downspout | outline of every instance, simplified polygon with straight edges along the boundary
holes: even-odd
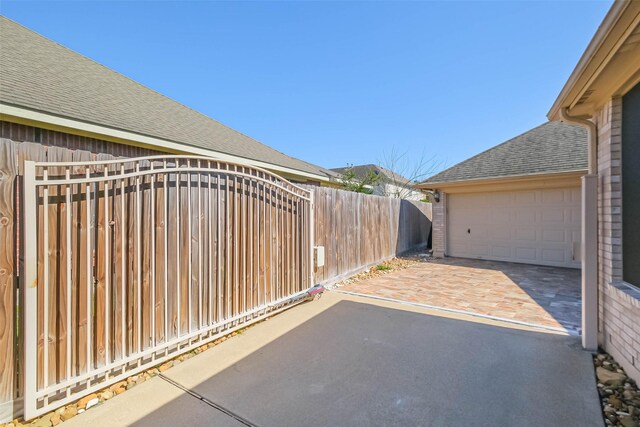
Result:
[[[598,183],[597,168],[597,127],[595,123],[583,117],[576,117],[569,115],[568,108],[563,108],[559,111],[563,121],[576,124],[587,128],[588,134],[588,174],[582,177],[582,196],[581,200],[582,206],[581,237],[582,243],[581,247],[582,279],[582,344],[585,350],[597,351],[598,343],[598,246],[597,187]]]
[[[568,112],[568,108],[565,107],[560,110],[560,115],[563,121],[576,124],[587,128],[588,132],[588,175],[597,175],[597,127],[595,123],[583,117],[571,116]]]

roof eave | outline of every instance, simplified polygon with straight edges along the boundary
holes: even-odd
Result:
[[[615,1],[602,22],[552,106],[547,115],[548,119],[554,121],[561,121],[560,110],[564,108],[573,109],[578,105],[581,99],[608,65],[622,44],[637,25],[640,18],[640,2],[626,1]],[[601,94],[596,102],[587,103],[571,113],[573,114],[589,116],[597,109],[604,98],[609,97],[624,84],[629,85],[629,81],[625,79],[614,89],[607,88],[610,94]],[[634,81],[640,80],[639,74]]]
[[[299,170],[265,162],[192,146],[177,142],[139,134],[124,130],[111,128],[93,123],[84,122],[71,118],[63,117],[44,112],[29,109],[0,102],[0,120],[15,121],[31,124],[35,126],[44,126],[50,129],[82,134],[88,136],[113,142],[144,147],[161,151],[199,155],[218,158],[220,159],[259,167],[283,174],[327,183],[335,181],[336,177],[327,176]]]
[[[443,189],[449,187],[457,187],[477,185],[499,182],[531,180],[537,180],[547,178],[555,178],[567,176],[579,176],[584,174],[588,171],[586,167],[583,169],[579,169],[566,171],[552,172],[545,172],[522,175],[501,176],[473,179],[469,179],[452,181],[432,182],[424,182],[416,185],[415,188],[426,190]]]

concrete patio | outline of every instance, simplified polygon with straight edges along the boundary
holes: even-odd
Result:
[[[581,326],[581,297],[580,270],[492,261],[457,258],[427,259],[402,270],[347,285],[339,288],[343,291],[444,308],[559,329],[578,336]]]
[[[292,308],[201,354],[66,422],[64,426],[171,426],[175,425],[266,426],[391,425],[452,426],[603,426],[601,410],[596,388],[591,354],[581,350],[577,337],[541,332],[532,328],[491,320],[329,292],[319,300]]]

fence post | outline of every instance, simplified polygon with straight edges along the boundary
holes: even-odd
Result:
[[[310,282],[309,286],[311,287],[314,286],[315,274],[315,254],[314,245],[315,247],[314,236],[315,227],[314,218],[314,212],[315,208],[314,199],[315,192],[310,188],[309,195],[310,216],[309,218],[310,240]]]
[[[22,284],[23,298],[25,305],[23,309],[24,329],[24,415],[25,419],[30,419],[36,410],[37,372],[37,288],[37,216],[36,165],[35,161],[25,161],[24,168],[23,192],[24,196],[23,224],[25,224],[24,231],[24,279]]]

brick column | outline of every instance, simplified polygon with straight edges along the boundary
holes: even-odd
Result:
[[[432,204],[432,242],[433,256],[437,258],[441,258],[445,256],[446,234],[446,193],[440,192],[440,201]]]

